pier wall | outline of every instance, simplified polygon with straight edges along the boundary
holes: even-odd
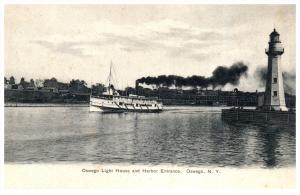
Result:
[[[296,123],[296,113],[293,111],[265,111],[261,110],[243,109],[237,109],[233,108],[231,109],[223,109],[222,112],[222,119],[229,122],[248,122],[260,124],[266,124],[264,123],[271,124],[278,124],[295,125]]]

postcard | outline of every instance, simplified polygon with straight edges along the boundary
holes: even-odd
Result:
[[[151,188],[167,187],[174,188],[229,189],[296,189],[296,4],[250,4],[246,5],[230,4],[139,4],[4,4],[4,10],[4,164],[4,181],[6,189],[27,188]]]

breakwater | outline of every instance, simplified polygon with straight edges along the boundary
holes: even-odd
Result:
[[[287,125],[291,125],[295,126],[296,122],[296,112],[294,111],[290,111],[286,112],[282,111],[270,111],[264,110],[246,109],[232,108],[230,109],[222,109],[222,119],[228,122],[248,122],[254,124],[274,124]]]

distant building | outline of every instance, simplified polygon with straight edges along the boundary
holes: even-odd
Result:
[[[258,94],[258,95],[257,102],[258,100],[257,107],[259,108],[263,108],[264,104],[264,93],[260,94]]]
[[[20,90],[24,90],[24,87],[21,85],[17,85],[17,89]]]
[[[34,87],[30,86],[25,89],[27,90],[34,90],[34,91],[38,90],[38,88],[34,86],[32,86]]]
[[[7,83],[5,83],[4,86],[5,89],[12,89],[12,85]]]
[[[58,93],[59,92],[57,88],[55,87],[43,87],[42,90],[43,91],[49,92]]]
[[[65,83],[59,82],[54,78],[50,78],[52,79],[46,79],[43,84],[43,90],[46,91],[50,91],[56,93],[60,92],[65,93],[69,92],[69,85]]]

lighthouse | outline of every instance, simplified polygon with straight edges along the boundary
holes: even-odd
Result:
[[[274,110],[287,111],[287,108],[285,102],[285,97],[284,93],[283,80],[281,66],[281,56],[284,52],[284,49],[281,43],[280,38],[280,34],[274,29],[272,33],[270,35],[269,47],[265,51],[265,52],[268,56],[268,68],[267,72],[266,85],[264,97],[264,103],[263,108],[267,110]]]
[[[281,56],[284,52],[284,49],[281,44],[280,37],[279,33],[275,30],[270,34],[269,47],[265,51],[268,56],[268,67],[265,92],[264,96],[258,96],[258,107],[255,109],[248,109],[238,108],[234,107],[229,109],[222,109],[222,120],[227,121],[231,123],[236,122],[244,122],[248,124],[252,122],[255,124],[275,124],[279,127],[287,125],[296,125],[296,112],[293,108],[288,110],[285,103],[285,99],[281,66]]]

